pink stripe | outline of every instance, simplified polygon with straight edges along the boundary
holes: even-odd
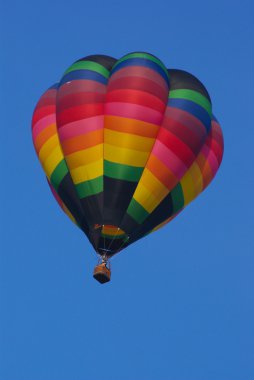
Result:
[[[76,121],[66,124],[62,127],[58,129],[58,134],[61,141],[63,141],[76,136],[83,135],[92,131],[103,129],[104,125],[104,115],[99,115],[101,116],[97,116],[81,120]]]
[[[214,175],[215,175],[217,171],[219,166],[218,161],[213,151],[206,145],[205,144],[202,148],[201,152],[206,158],[206,159],[208,162]]]
[[[35,110],[34,108],[34,113],[40,109],[41,107],[45,106],[45,102],[46,102],[46,106],[54,106],[56,98],[56,90],[54,89],[50,90],[48,90],[44,93],[43,94],[40,98],[36,105]]]
[[[196,118],[192,115],[185,111],[175,108],[171,107],[167,107],[166,109],[165,116],[171,119],[173,119],[183,124],[202,139],[203,137],[207,135],[207,132],[205,126]]]
[[[222,161],[223,153],[223,147],[214,139],[213,138],[211,147],[215,155],[216,156],[219,163]]]
[[[214,120],[212,120],[212,133],[215,132],[221,136],[222,138],[222,131],[219,123]]]
[[[32,131],[33,140],[35,140],[40,133],[46,128],[52,124],[55,124],[56,122],[56,116],[55,114],[51,114],[49,115],[44,117],[37,122],[36,123],[33,128]]]
[[[211,149],[209,148],[207,144],[204,144],[201,150],[201,153],[207,158],[209,154]]]
[[[213,151],[211,151],[208,157],[209,158],[207,158],[213,173],[215,175],[219,167],[219,166],[216,156],[215,156]]]
[[[131,66],[129,67],[123,68],[117,71],[110,77],[110,81],[112,80],[116,80],[120,78],[127,77],[132,77],[145,78],[155,82],[155,83],[159,85],[168,93],[169,89],[168,85],[165,80],[161,77],[162,76],[153,70],[148,68],[137,66]]]
[[[89,92],[106,93],[106,85],[90,80],[75,80],[68,83],[68,82],[64,84],[58,89],[57,98],[71,94],[75,93],[84,92]]]
[[[223,136],[221,128],[219,124],[212,121],[212,128],[210,132],[211,137],[220,145],[222,150],[223,150],[224,145]]]
[[[185,173],[187,169],[186,165],[169,149],[163,144],[158,140],[157,139],[153,148],[152,153],[155,156],[163,163],[168,167],[179,180],[180,180]]]
[[[134,104],[117,102],[111,102],[105,104],[105,115],[108,115],[124,117],[131,119],[135,119],[147,122],[152,124],[159,125],[161,124],[163,116],[164,115],[159,112],[144,106]]]

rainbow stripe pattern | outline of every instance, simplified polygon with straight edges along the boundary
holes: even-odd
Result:
[[[138,52],[128,54],[118,60],[108,56],[96,55],[81,59],[68,68],[59,82],[51,87],[43,94],[35,108],[32,121],[32,132],[35,149],[48,180],[52,193],[63,210],[85,233],[96,251],[102,255],[112,256],[135,241],[167,224],[208,186],[214,177],[221,163],[223,154],[223,137],[219,123],[213,115],[211,100],[207,91],[201,82],[191,74],[181,70],[167,69],[161,61],[151,54]]]

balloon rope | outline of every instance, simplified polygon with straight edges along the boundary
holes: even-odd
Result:
[[[130,239],[130,236],[126,236],[128,237],[124,239],[123,240],[119,248],[118,248],[116,253],[114,253],[114,255],[110,258],[112,259],[119,251],[120,253],[120,251],[126,242],[127,241]],[[117,234],[117,232],[121,229],[118,227],[117,231],[113,237],[113,238],[110,243],[108,249],[109,250],[112,244],[116,238]]]
[[[127,241],[131,238],[129,236],[125,239],[123,239],[123,241],[119,248],[118,253],[120,251],[123,246],[126,242]]]
[[[127,239],[124,240],[120,246],[117,251],[110,259],[112,261],[119,252],[120,254],[120,252],[122,248],[126,242],[127,241],[131,238],[128,236]]]
[[[119,227],[118,227],[116,232],[114,236],[113,237],[113,238],[110,243],[107,249],[110,250],[110,248],[115,239],[116,239],[117,233],[120,229]]]
[[[103,223],[102,228],[103,240],[103,244],[104,250],[105,252],[105,244],[106,246],[104,231],[103,233],[104,225]]]

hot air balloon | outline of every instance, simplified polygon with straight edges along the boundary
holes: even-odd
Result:
[[[47,178],[52,193],[63,210],[70,218],[86,235],[101,260],[94,270],[94,276],[101,284],[110,280],[109,258],[136,241],[167,224],[207,187],[214,177],[220,165],[223,154],[223,138],[220,125],[212,113],[211,99],[204,85],[194,76],[186,71],[166,68],[160,59],[148,53],[137,52],[125,55],[120,60],[104,55],[91,55],[77,61],[65,71],[60,81],[52,86],[41,96],[34,110],[32,121],[32,132],[35,149]]]

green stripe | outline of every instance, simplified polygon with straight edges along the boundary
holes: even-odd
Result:
[[[185,89],[179,89],[177,90],[173,90],[169,92],[169,98],[182,99],[184,99],[192,101],[196,103],[202,107],[208,112],[211,117],[212,115],[212,106],[209,100],[204,96],[198,92],[193,90]]]
[[[132,166],[115,163],[105,160],[104,163],[104,175],[105,175],[112,178],[129,181],[134,182],[138,182],[140,178],[144,168],[142,167],[134,167]]]
[[[175,188],[171,191],[171,195],[173,204],[173,214],[181,210],[184,206],[184,197],[181,184],[179,183],[178,183]]]
[[[56,167],[51,175],[50,180],[50,182],[57,192],[57,190],[61,182],[68,172],[68,168],[64,159],[56,166]]]
[[[144,222],[144,221],[149,215],[149,214],[133,197],[132,199],[127,210],[127,214],[129,214],[136,222],[140,224]]]
[[[110,77],[109,76],[109,71],[103,66],[95,62],[89,61],[80,61],[75,63],[66,70],[64,74],[65,75],[70,72],[77,70],[89,70],[94,71],[102,75],[106,78]]]
[[[94,179],[80,183],[75,185],[78,195],[80,199],[93,195],[97,194],[103,191],[103,176],[101,176]]]
[[[134,58],[140,58],[147,59],[154,62],[155,63],[162,68],[168,77],[170,77],[169,76],[168,72],[166,68],[160,60],[153,56],[149,54],[145,53],[131,53],[127,55],[126,55],[115,63],[112,70],[120,63],[126,60]]]

